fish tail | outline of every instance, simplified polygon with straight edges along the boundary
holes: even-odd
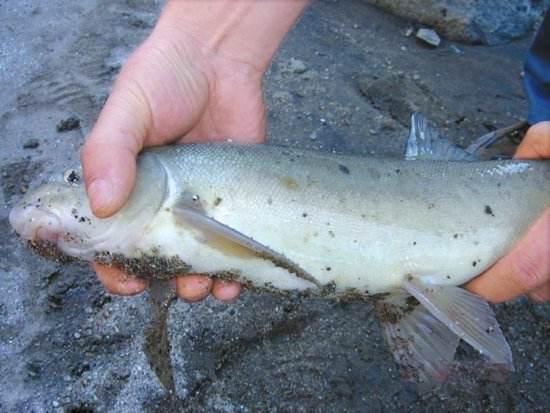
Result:
[[[503,335],[489,304],[480,297],[456,286],[429,284],[417,278],[410,277],[404,282],[403,289],[392,293],[378,302],[376,306],[386,340],[396,361],[400,366],[403,377],[418,384],[421,391],[432,389],[445,381],[450,373],[456,349],[461,338],[470,344],[491,363],[492,378],[499,380],[505,379],[506,373],[514,370],[511,350]]]

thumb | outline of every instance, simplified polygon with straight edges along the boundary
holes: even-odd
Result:
[[[81,151],[81,160],[85,184],[92,212],[98,217],[103,218],[111,216],[125,204],[134,185],[136,170],[136,158],[143,145],[151,124],[151,111],[146,97],[137,83],[126,79],[122,72],[115,85]]]
[[[547,208],[539,219],[534,223],[514,249],[480,276],[467,283],[466,288],[472,292],[482,296],[494,303],[502,302],[537,289],[550,281],[550,208]]]
[[[518,148],[514,157],[518,159],[543,159],[550,158],[550,121],[544,121],[535,124],[529,128],[526,134]]]

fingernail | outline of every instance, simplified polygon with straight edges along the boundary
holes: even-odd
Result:
[[[236,300],[240,293],[241,289],[241,285],[235,282],[229,282],[225,281],[217,280],[213,288],[213,294],[217,300],[227,303],[230,303]]]
[[[87,192],[91,208],[94,214],[99,217],[103,217],[108,216],[111,209],[112,209],[113,191],[113,186],[108,180],[102,179],[96,179],[88,186]]]
[[[136,278],[130,277],[120,283],[121,290],[126,294],[130,295],[134,295],[143,292],[147,285],[144,281]]]

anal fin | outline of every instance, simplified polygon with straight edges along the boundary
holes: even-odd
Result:
[[[462,339],[471,345],[492,363],[501,366],[506,370],[513,371],[513,360],[510,348],[500,328],[490,305],[478,295],[471,293],[460,287],[448,285],[444,286],[425,283],[418,278],[410,277],[404,283],[404,288],[424,305],[434,316]]]
[[[384,331],[385,336],[396,361],[400,365],[405,378],[420,384],[420,390],[427,390],[445,380],[453,363],[454,353],[461,338],[475,348],[493,365],[493,379],[499,379],[498,375],[514,370],[511,350],[498,325],[491,307],[482,298],[459,287],[428,284],[417,278],[409,277],[403,284],[404,291],[392,293],[377,304],[377,309]]]
[[[403,291],[398,291],[378,302],[376,307],[379,318],[382,324],[385,338],[394,357],[401,369],[401,373],[404,379],[417,383],[420,391],[426,391],[444,382],[448,377],[459,340],[458,336],[436,318],[413,297]]]

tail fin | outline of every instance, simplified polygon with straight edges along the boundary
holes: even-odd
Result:
[[[500,329],[490,306],[478,296],[459,287],[427,284],[418,279],[411,277],[404,282],[404,291],[395,292],[377,303],[377,309],[387,341],[396,361],[401,367],[403,375],[406,379],[419,383],[421,390],[426,390],[445,381],[452,365],[455,351],[460,339],[465,340],[482,354],[492,364],[501,371],[514,371],[511,351]]]

